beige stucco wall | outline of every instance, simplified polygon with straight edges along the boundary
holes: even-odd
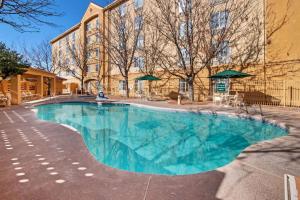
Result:
[[[250,79],[255,80],[263,80],[267,81],[276,80],[289,80],[293,79],[297,81],[300,77],[300,31],[300,14],[298,11],[300,8],[300,1],[296,0],[290,0],[290,5],[287,7],[288,0],[265,0],[266,9],[264,6],[263,1],[259,1],[259,8],[256,10],[261,14],[261,18],[264,18],[264,10],[266,14],[265,18],[266,22],[266,32],[270,30],[273,24],[273,16],[266,12],[268,8],[273,9],[271,13],[276,15],[275,23],[277,23],[287,14],[287,21],[270,39],[266,41],[266,54],[262,55],[260,64],[255,66],[250,66],[243,71],[256,75]],[[118,9],[119,5],[125,2],[130,12],[135,12],[132,8],[133,0],[128,1],[115,1],[107,7],[102,8],[92,3],[89,6],[78,27],[60,36],[52,41],[54,49],[59,40],[63,40],[65,36],[73,31],[77,31],[81,38],[85,38],[91,35],[91,36],[96,33],[94,32],[87,33],[85,29],[86,23],[90,22],[94,23],[95,18],[100,18],[100,28],[98,32],[103,35],[105,30],[104,27],[109,25],[109,14],[113,9]],[[99,44],[95,45],[100,48],[100,58],[92,60],[89,64],[93,66],[98,63],[101,65],[101,72],[99,73],[91,72],[87,74],[87,80],[100,78],[107,91],[113,94],[118,94],[119,81],[124,79],[115,67],[109,64],[110,62],[108,55],[104,51],[104,47]],[[207,70],[203,70],[198,76],[195,86],[196,99],[203,100],[208,93],[208,74]],[[172,91],[178,91],[179,79],[175,77],[171,77],[168,82],[164,79],[155,83],[169,89],[162,89],[163,96]],[[142,74],[138,73],[138,70],[132,67],[129,78],[129,86],[131,89],[131,95],[135,95],[134,88],[134,79]],[[145,9],[151,9],[150,0],[145,0]],[[214,73],[220,70],[217,66],[213,70]],[[147,84],[143,87],[147,90]],[[244,82],[250,81],[247,78]]]

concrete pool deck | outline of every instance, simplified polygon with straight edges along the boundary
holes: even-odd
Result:
[[[220,199],[245,200],[258,199],[275,200],[284,198],[283,176],[285,173],[300,176],[300,110],[295,108],[263,107],[264,117],[268,119],[272,119],[286,124],[290,129],[289,135],[269,141],[262,142],[252,146],[243,151],[235,161],[217,170],[194,175],[169,177],[165,176],[139,174],[122,171],[108,167],[96,161],[89,153],[80,135],[66,127],[56,124],[39,120],[27,105],[8,108],[0,108],[0,199],[10,200],[49,199],[91,200],[95,199],[106,200],[186,200],[216,200]],[[185,105],[179,106],[162,102],[152,102],[137,100],[122,100],[122,102],[129,102],[160,107],[179,108],[190,110],[207,110],[234,113],[235,109],[218,107],[210,105]],[[93,101],[88,98],[62,98],[48,103],[70,101]]]

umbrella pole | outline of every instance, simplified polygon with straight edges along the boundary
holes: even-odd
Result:
[[[152,83],[152,81],[149,81],[149,85],[148,92],[149,93],[148,96],[151,97]]]
[[[231,84],[231,80],[232,79],[228,78],[228,95],[230,95],[230,91],[231,87],[230,89],[231,85],[230,82]]]

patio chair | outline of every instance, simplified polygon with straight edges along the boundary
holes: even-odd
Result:
[[[255,113],[260,113],[258,114],[263,115],[262,107],[260,103],[256,103],[255,98],[254,100],[252,96],[250,95],[252,94],[244,93],[243,95],[243,99],[241,104],[239,105],[240,109],[243,107],[244,107],[247,114],[249,114],[249,108],[252,108],[253,109]],[[254,107],[257,106],[259,107],[259,111],[258,112],[256,108]]]
[[[31,100],[36,99],[40,98],[39,97],[39,95],[37,94],[30,93],[32,92],[30,91],[27,92],[28,98],[29,96]]]
[[[7,106],[8,104],[9,98],[2,93],[0,93],[0,105],[2,105]]]
[[[144,95],[143,91],[139,90],[136,91],[136,96],[141,99],[142,99],[146,98],[145,93]]]
[[[213,97],[213,103],[216,105],[223,105],[224,101],[225,101],[224,96],[225,95],[218,94],[214,94]]]
[[[284,177],[284,182],[285,196],[285,200],[299,200],[300,198],[300,193],[299,195],[300,187],[300,178],[291,175],[285,174]]]
[[[243,102],[244,96],[244,95],[240,93],[237,92],[234,96],[233,101],[232,99],[231,105],[236,108],[242,108],[240,107],[244,106],[244,100]]]
[[[150,96],[146,99],[149,101],[165,101],[169,99],[168,97],[165,97],[160,94],[159,94],[155,92],[151,92]]]
[[[21,95],[22,101],[26,101],[29,100],[29,96],[25,93],[27,92],[22,91]]]

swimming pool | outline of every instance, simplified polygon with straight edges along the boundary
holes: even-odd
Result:
[[[99,105],[91,103],[63,103],[59,104],[50,104],[37,106],[37,115],[40,119],[68,125],[73,127],[79,131],[90,153],[100,162],[111,167],[127,171],[151,174],[174,175],[182,175],[193,174],[212,170],[225,165],[229,163],[237,157],[245,148],[260,141],[276,138],[287,134],[286,130],[270,124],[259,121],[221,115],[202,114],[189,112],[171,112],[133,106],[122,104],[109,104]]]

